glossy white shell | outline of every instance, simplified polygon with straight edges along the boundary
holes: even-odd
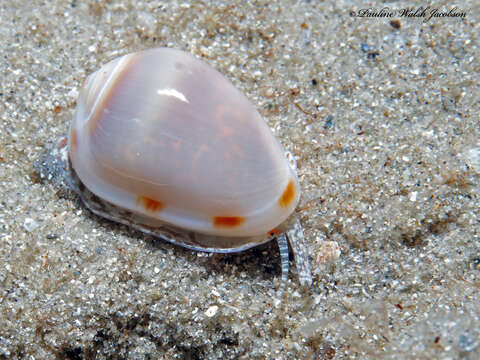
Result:
[[[171,49],[160,48],[123,56],[107,64],[87,78],[78,100],[77,108],[69,133],[69,151],[72,167],[84,185],[92,192],[104,200],[135,213],[199,233],[231,237],[240,237],[265,235],[284,221],[296,207],[300,194],[297,177],[284,155],[283,150],[259,114],[242,93],[217,71],[187,53]]]

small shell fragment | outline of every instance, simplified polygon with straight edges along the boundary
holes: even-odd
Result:
[[[219,308],[218,306],[214,305],[212,306],[211,306],[205,311],[205,315],[208,317],[213,317],[218,312]]]

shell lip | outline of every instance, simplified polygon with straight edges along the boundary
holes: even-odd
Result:
[[[99,197],[93,193],[83,184],[73,168],[70,167],[71,181],[71,187],[79,196],[85,206],[94,214],[112,221],[123,224],[147,234],[171,243],[191,250],[215,253],[230,253],[239,252],[267,243],[276,237],[268,234],[257,236],[234,237],[210,235],[190,230],[180,228],[164,221],[157,219],[147,218],[141,214],[134,213],[128,210],[123,209]],[[215,246],[203,245],[204,243],[213,244],[218,244]],[[231,245],[222,247],[222,243]],[[234,245],[239,241],[241,241],[238,245]]]

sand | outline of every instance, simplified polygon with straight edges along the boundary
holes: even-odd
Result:
[[[0,359],[478,359],[480,355],[480,213],[479,209],[480,147],[479,4],[474,1],[459,1],[453,15],[428,18],[417,11],[425,2],[377,2],[323,1],[200,1],[15,1],[0,1],[0,107]],[[253,102],[282,144],[296,156],[303,195],[298,214],[304,228],[313,274],[313,286],[301,287],[293,267],[282,302],[275,297],[280,284],[280,257],[275,242],[239,254],[214,255],[185,250],[91,214],[72,193],[40,180],[32,165],[50,143],[67,132],[83,79],[103,64],[125,53],[162,46],[188,51],[223,73]],[[409,14],[400,10],[412,6]]]

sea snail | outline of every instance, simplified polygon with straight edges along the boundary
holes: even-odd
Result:
[[[130,226],[178,245],[194,250],[225,253],[241,251],[276,238],[280,248],[282,263],[282,290],[288,276],[288,238],[293,249],[301,284],[312,284],[311,273],[305,248],[301,224],[293,213],[300,197],[300,188],[293,159],[283,149],[257,111],[242,93],[217,71],[188,53],[168,48],[157,48],[123,56],[108,63],[87,78],[80,92],[75,113],[67,138],[63,138],[37,162],[36,168],[42,177],[53,177],[76,192],[84,203],[93,213]]]

